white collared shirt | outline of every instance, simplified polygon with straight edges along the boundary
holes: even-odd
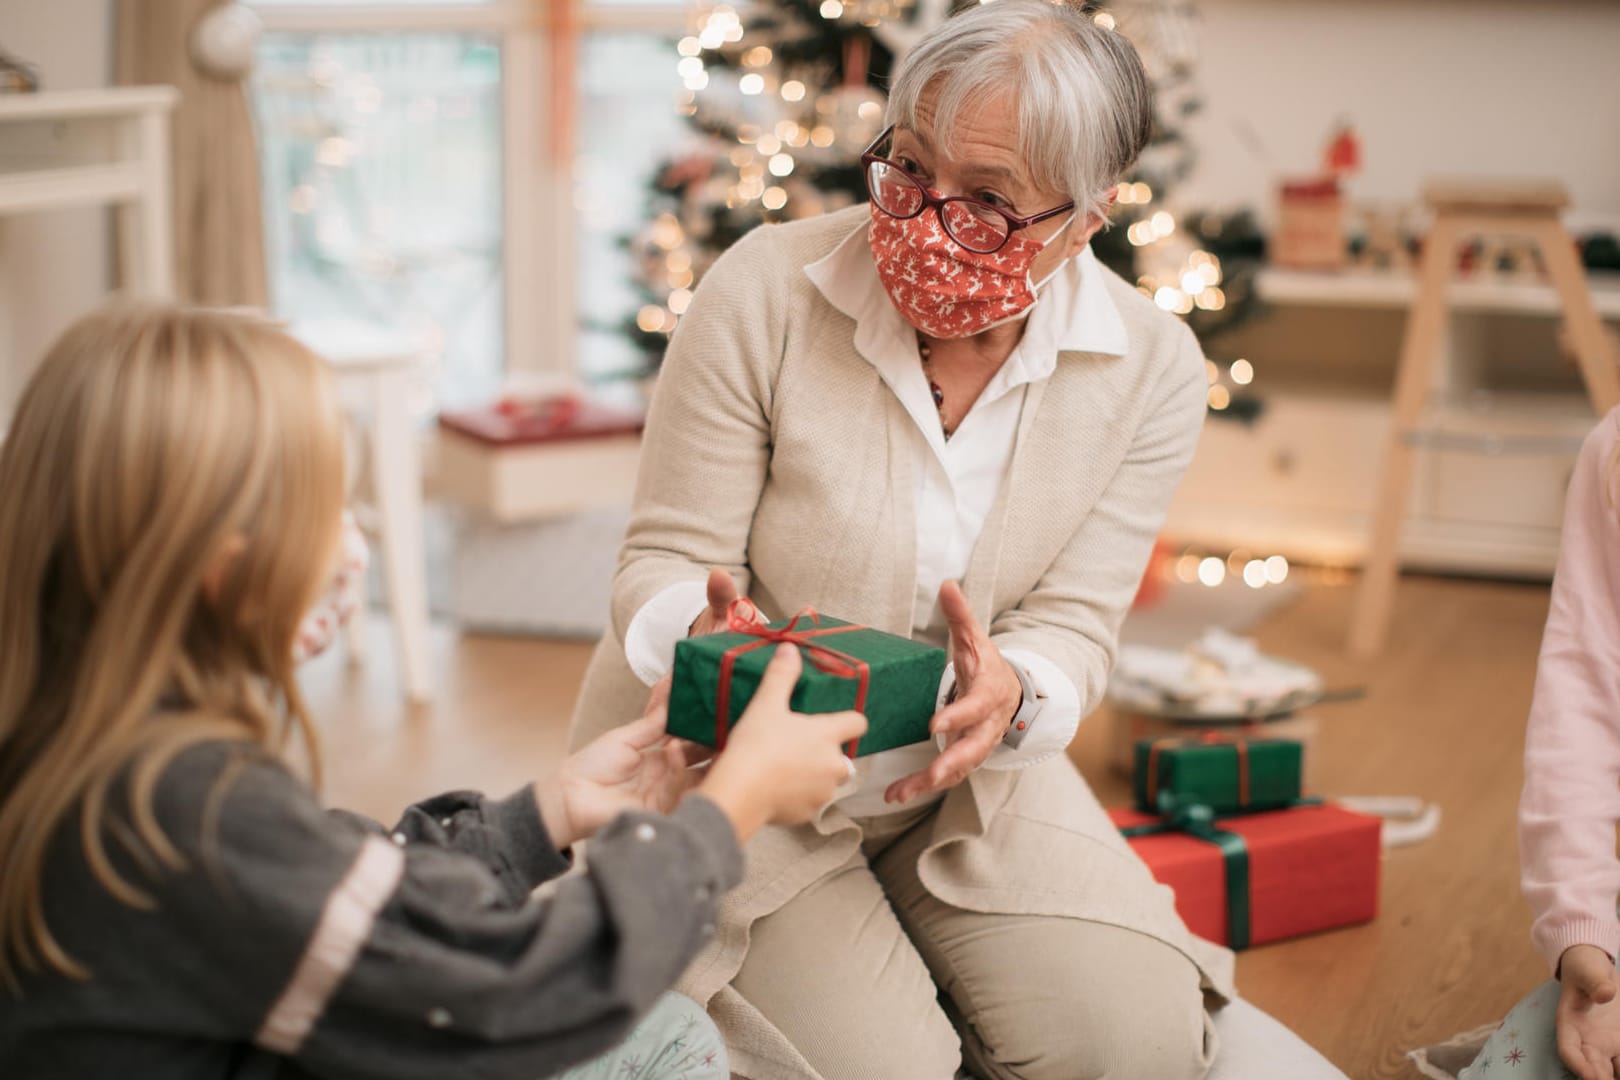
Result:
[[[947,580],[960,580],[1013,457],[1027,386],[1052,376],[1061,350],[1126,354],[1126,330],[1090,246],[1063,265],[1041,289],[1019,343],[947,440],[919,357],[916,333],[889,300],[873,263],[863,223],[827,256],[804,270],[830,304],[856,321],[855,349],[873,365],[916,424],[912,441],[918,570],[913,612],[913,637],[945,647],[949,634],[937,601],[939,587]],[[1078,728],[1080,696],[1071,679],[1050,660],[1024,649],[1006,649],[1002,655],[1027,674],[1040,702],[1019,747],[999,746],[982,767],[1000,769],[1024,768],[1064,750]],[[625,655],[637,676],[650,686],[670,671],[675,645],[706,606],[706,588],[702,582],[686,582],[665,589],[638,610],[626,632]],[[927,767],[940,749],[924,742],[859,758],[856,774],[837,803],[850,816],[869,816],[908,809],[943,797],[936,792],[905,804],[885,805],[882,794],[891,782]],[[940,691],[941,704],[955,682],[954,671],[948,667]]]

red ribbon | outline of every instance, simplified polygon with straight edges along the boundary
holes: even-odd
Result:
[[[758,609],[745,597],[732,602],[727,610],[727,630],[757,639],[734,646],[722,655],[716,706],[716,750],[724,750],[730,725],[729,715],[732,678],[736,660],[743,654],[768,645],[788,644],[802,649],[812,665],[821,671],[838,677],[858,679],[858,686],[854,710],[864,713],[870,680],[870,665],[854,656],[841,652],[812,640],[822,636],[867,629],[863,626],[853,625],[806,630],[798,629],[802,619],[818,625],[820,616],[809,606],[798,613],[782,628],[774,629],[759,620]],[[859,743],[858,739],[847,744],[847,754],[852,760],[856,757]]]
[[[1247,808],[1250,798],[1249,740],[1241,737],[1234,737],[1218,732],[1209,732],[1195,738],[1167,737],[1155,740],[1150,748],[1147,766],[1147,801],[1150,808],[1156,805],[1159,779],[1158,760],[1161,749],[1196,743],[1207,745],[1233,745],[1237,750],[1239,775],[1239,805]]]

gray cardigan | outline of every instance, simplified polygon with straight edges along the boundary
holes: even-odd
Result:
[[[88,982],[42,972],[26,979],[20,998],[0,989],[0,1077],[163,1077],[169,1080],[306,1076],[400,1080],[461,1076],[534,1080],[608,1051],[676,980],[713,930],[717,899],[741,878],[741,855],[730,823],[711,801],[690,796],[669,817],[627,812],[591,841],[589,872],[564,878],[542,899],[530,892],[571,865],[548,838],[528,788],[500,801],[469,792],[450,793],[409,808],[391,836],[373,822],[320,808],[312,792],[279,763],[231,744],[211,743],[186,751],[167,769],[155,792],[157,817],[188,863],[180,872],[145,870],[111,839],[114,861],[157,900],[152,911],[123,905],[95,881],[79,849],[76,828],[64,829],[48,862],[44,892],[48,924],[70,955],[93,971]]]

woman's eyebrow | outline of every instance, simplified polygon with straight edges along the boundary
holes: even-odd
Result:
[[[1021,185],[1023,181],[1020,175],[1006,166],[985,164],[970,164],[963,167],[963,175],[996,178],[1012,184]]]

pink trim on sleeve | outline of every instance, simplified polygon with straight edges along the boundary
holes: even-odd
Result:
[[[317,926],[285,990],[266,1017],[254,1041],[264,1049],[286,1056],[297,1053],[370,935],[378,914],[403,879],[404,851],[380,837],[367,837],[348,873],[328,897]]]

